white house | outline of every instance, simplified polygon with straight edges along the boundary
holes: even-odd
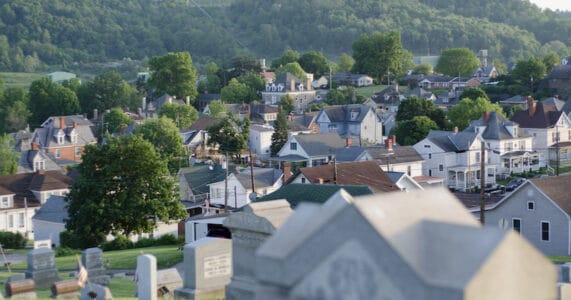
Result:
[[[282,170],[270,168],[253,168],[254,173],[253,183],[250,168],[242,170],[237,168],[227,176],[227,183],[223,180],[209,184],[210,195],[209,204],[216,204],[225,205],[238,208],[251,203],[252,183],[257,195],[265,195],[274,191],[281,187],[283,182],[282,178],[283,174]]]
[[[252,124],[250,128],[250,134],[248,142],[249,149],[254,153],[258,155],[270,155],[271,137],[274,132],[274,128],[270,125],[266,125]]]
[[[333,133],[309,134],[290,135],[286,143],[278,153],[278,160],[282,161],[299,162],[305,162],[307,166],[315,166],[325,164],[331,161],[334,156],[337,149],[345,147],[351,139],[342,139],[337,133],[331,132]]]
[[[352,105],[340,105],[330,106],[322,109],[317,116],[316,122],[320,127],[320,133],[337,132],[342,138],[354,138],[364,144],[377,144],[382,142],[382,123],[380,119],[377,115],[374,108],[363,104],[354,104]]]

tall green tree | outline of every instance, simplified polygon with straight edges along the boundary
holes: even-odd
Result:
[[[215,62],[210,62],[206,65],[205,69],[206,73],[206,91],[209,93],[219,93],[222,86],[221,80],[218,76],[217,74],[219,69]]]
[[[222,101],[218,100],[213,100],[215,101],[211,101],[208,105],[209,109],[209,115],[216,118],[222,116],[220,115],[226,111],[226,107]]]
[[[45,120],[51,116],[60,116],[80,113],[80,107],[78,99],[75,93],[69,89],[57,83],[52,82],[49,78],[46,77],[32,82],[29,91],[29,100],[28,105],[31,113],[30,122],[32,127],[39,127]]]
[[[429,118],[425,116],[416,116],[411,119],[400,122],[398,122],[396,127],[391,131],[391,136],[392,134],[396,135],[397,141],[399,145],[413,145],[417,143],[426,137],[430,131],[438,129],[438,125],[434,121]]]
[[[299,52],[296,51],[291,49],[288,49],[283,52],[282,56],[274,60],[273,60],[271,65],[273,69],[276,69],[289,63],[298,62],[300,56]]]
[[[103,242],[108,234],[119,235],[127,235],[152,232],[158,221],[167,222],[177,222],[185,217],[186,213],[181,203],[175,180],[170,176],[166,163],[155,150],[152,144],[136,134],[125,137],[111,138],[105,145],[89,145],[84,149],[83,160],[77,167],[80,175],[73,185],[66,199],[68,206],[68,220],[65,227],[80,241],[83,248],[98,246]]]
[[[165,55],[152,57],[149,62],[149,66],[151,71],[151,77],[148,82],[148,85],[155,88],[159,94],[165,93],[182,98],[189,96],[192,104],[198,94],[196,85],[197,77],[197,73],[192,63],[192,59],[190,53],[186,52],[178,52],[176,53],[169,53]]]
[[[432,67],[430,64],[426,63],[424,63],[414,66],[413,71],[414,74],[422,74],[427,75],[432,74]]]
[[[329,73],[329,62],[325,56],[321,52],[312,50],[305,53],[300,57],[298,62],[302,68],[304,70],[309,73],[314,73],[314,78],[318,78],[325,74]]]
[[[82,110],[91,113],[95,108],[100,112],[116,107],[127,108],[134,110],[141,105],[141,99],[135,87],[128,84],[117,71],[108,71],[95,77],[94,80],[79,86],[77,93]],[[72,81],[70,86],[74,86]]]
[[[365,97],[357,94],[355,87],[349,87],[345,89],[334,89],[329,92],[325,101],[326,104],[331,105],[340,105],[357,104],[365,102]]]
[[[425,116],[434,121],[437,125],[438,129],[445,130],[450,128],[449,122],[444,111],[436,106],[432,101],[425,99],[420,99],[417,97],[410,97],[400,102],[396,116],[396,121],[401,122],[411,120],[415,117],[420,116]]]
[[[241,151],[247,147],[247,142],[249,138],[250,121],[247,117],[241,120],[232,115],[228,115],[217,123],[211,126],[207,130],[210,138],[208,141],[208,145],[214,146],[218,146],[219,152],[223,154],[227,153],[232,156],[233,156],[235,161],[238,161],[240,156]]]
[[[539,82],[543,79],[546,73],[546,67],[542,60],[535,57],[531,57],[526,60],[519,60],[514,68],[510,74],[512,78],[521,84],[528,87],[533,88]]]
[[[275,72],[276,78],[280,78],[282,76],[287,73],[290,73],[298,78],[304,82],[306,77],[306,73],[300,65],[300,64],[296,62],[291,62],[293,63],[288,63],[276,69]]]
[[[162,117],[157,119],[148,119],[143,124],[136,128],[135,133],[140,135],[154,146],[157,153],[164,161],[168,162],[170,171],[174,174],[177,170],[180,163],[180,159],[184,154],[184,149],[182,145],[182,139],[179,133],[179,131],[174,121],[166,117]]]
[[[110,110],[110,112],[103,115],[104,124],[103,128],[104,128],[110,133],[114,133],[119,131],[122,126],[127,127],[132,121],[130,117],[124,113],[124,111],[120,108],[115,108]]]
[[[184,104],[169,104],[167,103],[162,106],[159,111],[159,117],[166,117],[174,121],[178,128],[182,129],[190,127],[198,118],[198,111],[192,106]]]
[[[18,162],[20,156],[19,152],[15,151],[14,146],[14,141],[11,135],[3,134],[0,137],[0,174],[2,175],[11,174],[15,174],[17,170]]]
[[[251,90],[249,86],[245,84],[240,82],[235,78],[230,80],[229,84],[221,89],[221,93],[220,95],[221,99],[227,103],[249,103],[255,99],[250,99],[251,95]]]
[[[561,63],[561,59],[558,54],[555,53],[555,52],[552,52],[548,53],[542,57],[542,60],[546,67],[546,71],[547,73],[551,71],[553,67],[554,67],[560,64]]]
[[[453,126],[457,126],[461,130],[465,129],[471,121],[479,119],[482,116],[484,112],[496,112],[504,116],[505,116],[503,111],[501,107],[496,103],[492,103],[484,98],[475,98],[477,99],[464,98],[456,105],[450,108],[447,113],[448,118]]]
[[[263,77],[258,73],[251,72],[236,78],[239,82],[245,84],[249,89],[249,94],[248,99],[253,99],[249,101],[257,100],[261,100],[261,95],[257,92],[265,89],[265,81]]]
[[[354,62],[353,69],[354,72],[367,74],[381,81],[383,77],[388,76],[396,77],[405,73],[405,66],[409,63],[404,61],[404,50],[401,43],[400,33],[394,31],[382,33],[376,31],[370,35],[363,34],[352,45]]]
[[[278,113],[277,117],[274,123],[274,132],[271,137],[271,144],[270,146],[271,156],[276,156],[277,154],[286,143],[288,139],[288,133],[290,128],[288,122],[287,123],[286,111],[280,107]]]
[[[460,97],[460,99],[469,98],[474,100],[478,98],[482,98],[488,100],[486,101],[491,101],[489,97],[486,92],[482,89],[478,87],[473,87],[469,88],[466,88],[462,93]]]
[[[471,76],[475,71],[480,64],[479,60],[476,56],[473,51],[467,48],[449,48],[442,51],[441,55],[435,68],[435,71],[449,76]]]
[[[345,53],[342,53],[338,61],[338,71],[343,72],[350,72],[355,62],[353,58],[349,55]]]
[[[15,132],[26,128],[28,124],[28,120],[31,114],[27,107],[26,103],[23,101],[16,101],[12,106],[7,109],[4,122],[4,130],[7,132]]]
[[[291,95],[287,94],[283,96],[280,99],[279,107],[287,114],[288,114],[294,111],[295,109],[295,101],[292,97]]]

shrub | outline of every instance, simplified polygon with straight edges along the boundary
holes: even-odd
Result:
[[[173,245],[178,244],[178,239],[172,234],[167,234],[160,236],[156,241],[155,245]]]
[[[122,235],[118,235],[114,240],[110,241],[104,242],[101,247],[103,251],[118,250],[124,250],[133,248],[134,245],[133,242],[126,237]]]
[[[81,250],[77,249],[73,249],[68,247],[56,247],[54,253],[55,251],[55,256],[58,257],[66,256],[77,255],[81,253]]]
[[[27,242],[23,235],[20,233],[4,232],[0,232],[0,243],[4,248],[15,249],[21,249],[25,247]]]
[[[75,235],[69,231],[68,232],[67,230],[60,233],[60,243],[61,247],[69,248],[74,249],[81,249],[81,242],[79,238]]]
[[[141,248],[154,246],[156,243],[156,241],[154,239],[150,238],[142,238],[135,242],[134,247],[137,248]]]

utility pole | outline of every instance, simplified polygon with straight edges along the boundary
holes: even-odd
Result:
[[[253,159],[251,149],[249,149],[250,163],[251,179],[251,183],[252,193],[254,194],[256,193],[255,190],[254,176],[253,163]]]
[[[224,204],[225,206],[224,209],[226,213],[228,210],[228,174],[228,170],[229,166],[227,158],[228,158],[228,154],[226,151],[225,162],[226,166],[225,177],[225,199]]]
[[[334,156],[333,161],[334,171],[333,175],[334,185],[337,185],[337,168],[336,159]]]
[[[481,141],[480,160],[480,221],[482,225],[485,224],[485,218],[484,211],[485,205],[484,201],[485,179],[485,145],[484,141]]]
[[[555,138],[556,144],[555,143],[556,153],[556,176],[559,176],[560,158],[560,155],[559,150],[560,152],[559,146],[559,142],[560,138],[559,137],[558,126],[559,125],[555,124],[555,134],[556,140]]]

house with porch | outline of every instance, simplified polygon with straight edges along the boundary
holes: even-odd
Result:
[[[478,134],[485,143],[485,147],[487,150],[486,156],[491,164],[497,165],[497,173],[504,177],[510,176],[512,174],[520,174],[524,172],[540,170],[540,153],[533,149],[533,136],[521,129],[519,124],[513,121],[508,120],[500,114],[495,112],[484,112],[482,117],[478,120],[471,122],[469,126],[463,132],[470,132]]]
[[[571,166],[571,122],[568,116],[562,111],[557,110],[555,106],[551,105],[547,105],[542,102],[535,102],[530,96],[527,100],[527,109],[523,111],[519,111],[515,112],[511,120],[519,124],[520,128],[532,136],[532,148],[540,154],[539,159],[539,163],[541,167],[549,166],[553,167],[560,166]]]
[[[350,139],[342,139],[337,133],[333,132],[331,133],[307,134],[289,135],[288,140],[280,150],[274,160],[282,162],[292,162],[304,166],[316,166],[329,163],[333,158],[337,149],[347,146]]]
[[[181,136],[183,143],[183,145],[188,153],[192,153],[199,157],[206,156],[211,148],[208,144],[208,127],[217,124],[221,120],[216,118],[205,116],[200,116],[198,120],[193,123],[189,128],[180,130],[179,133]]]
[[[385,111],[393,112],[397,112],[401,101],[406,99],[403,92],[399,89],[398,82],[394,81],[392,85],[379,92],[375,93],[371,98],[376,104],[376,107]]]
[[[300,113],[307,110],[311,102],[313,102],[316,96],[316,91],[312,88],[313,74],[309,73],[306,74],[307,78],[301,79],[288,72],[278,78],[272,83],[266,83],[265,89],[261,91],[262,99],[262,103],[270,105],[278,105],[284,95],[289,95],[295,100],[295,110]]]
[[[317,115],[316,122],[320,128],[320,133],[337,132],[342,138],[353,138],[363,145],[374,145],[382,142],[382,123],[380,119],[377,115],[374,108],[363,104],[354,104],[350,105],[336,105],[323,108]]]
[[[332,75],[332,81],[340,85],[349,85],[359,87],[369,86],[373,84],[373,78],[365,74],[354,74],[347,72],[339,72]]]
[[[441,131],[431,130],[426,138],[420,141],[413,146],[416,151],[421,155],[424,160],[422,171],[422,176],[437,177],[444,178],[444,184],[450,188],[455,190],[466,191],[480,185],[481,145],[482,137],[476,132],[466,131],[460,132],[456,131]],[[490,158],[486,156],[484,180],[486,184],[495,184],[496,180],[496,164],[492,164]]]

